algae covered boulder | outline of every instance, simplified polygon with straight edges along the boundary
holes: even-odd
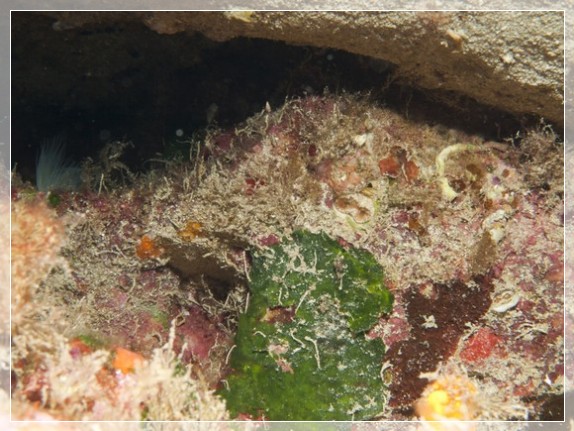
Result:
[[[384,285],[383,270],[368,251],[344,247],[323,233],[317,234],[298,230],[288,239],[255,255],[250,276],[250,299],[247,311],[240,317],[238,331],[230,360],[233,371],[221,392],[232,415],[247,414],[272,420],[360,420],[374,417],[383,410],[386,390],[380,376],[385,347],[381,339],[368,339],[365,334],[392,305],[392,296]]]

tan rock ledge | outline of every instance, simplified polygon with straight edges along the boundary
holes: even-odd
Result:
[[[459,93],[491,106],[514,113],[539,115],[547,120],[561,124],[563,120],[564,44],[564,20],[562,11],[405,12],[277,12],[238,11],[230,12],[45,12],[58,20],[56,26],[63,29],[94,23],[102,24],[120,21],[140,21],[158,33],[169,34],[181,32],[198,31],[215,40],[222,41],[241,36],[285,41],[292,44],[300,44],[338,49],[387,61],[397,65],[395,79],[425,89]]]

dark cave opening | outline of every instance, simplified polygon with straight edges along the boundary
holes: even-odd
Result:
[[[159,35],[139,23],[101,24],[59,31],[53,18],[34,12],[12,12],[11,84],[12,94],[12,164],[24,180],[34,182],[36,158],[41,146],[48,140],[56,138],[67,142],[67,157],[78,163],[87,158],[97,159],[98,153],[106,143],[116,140],[133,142],[134,148],[122,155],[122,161],[134,172],[146,171],[152,158],[188,157],[190,139],[201,140],[209,128],[230,128],[263,109],[267,102],[271,108],[281,106],[286,99],[310,94],[359,92],[407,115],[410,119],[442,124],[484,135],[485,139],[503,140],[537,120],[504,113],[450,93],[422,91],[397,78],[395,65],[382,61],[331,49],[288,45],[282,42],[243,38],[222,42],[211,41],[200,34]]]

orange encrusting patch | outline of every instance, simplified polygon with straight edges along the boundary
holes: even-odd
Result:
[[[115,369],[120,371],[125,374],[132,372],[137,364],[141,364],[145,358],[140,354],[120,347],[116,347],[115,356],[112,365]]]
[[[467,421],[476,419],[478,407],[476,402],[477,394],[477,389],[473,382],[463,375],[449,374],[440,377],[436,380],[428,385],[424,391],[422,396],[415,405],[416,412],[422,421],[425,421],[430,428],[437,430],[452,429],[450,428],[445,428],[445,422],[440,422],[434,423],[431,421],[456,421],[456,423],[461,423],[458,421]],[[455,429],[473,429],[471,423],[469,427],[460,427]]]
[[[378,164],[381,175],[386,175],[390,177],[395,178],[399,175],[401,166],[398,160],[393,156],[388,157],[380,160]]]
[[[186,241],[190,241],[194,240],[197,236],[202,236],[202,224],[198,222],[192,221],[188,221],[184,227],[179,231],[178,230],[178,235],[181,239]]]
[[[161,256],[164,252],[163,248],[159,247],[153,239],[146,235],[144,235],[140,240],[140,241],[136,248],[136,255],[141,259],[148,259],[157,258]]]
[[[417,179],[419,173],[419,169],[415,162],[414,163],[411,159],[404,164],[404,169],[406,177],[409,182],[414,180]]]
[[[402,172],[408,183],[414,180],[419,176],[419,168],[415,162],[411,160],[403,160],[399,157],[396,157],[391,155],[391,156],[381,159],[378,164],[381,175],[387,176],[393,178],[399,178]]]

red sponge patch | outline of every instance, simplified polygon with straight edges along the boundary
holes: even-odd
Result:
[[[466,362],[473,362],[486,359],[492,354],[495,348],[500,341],[500,337],[495,334],[490,328],[481,328],[478,332],[468,339],[460,355],[461,359]]]

